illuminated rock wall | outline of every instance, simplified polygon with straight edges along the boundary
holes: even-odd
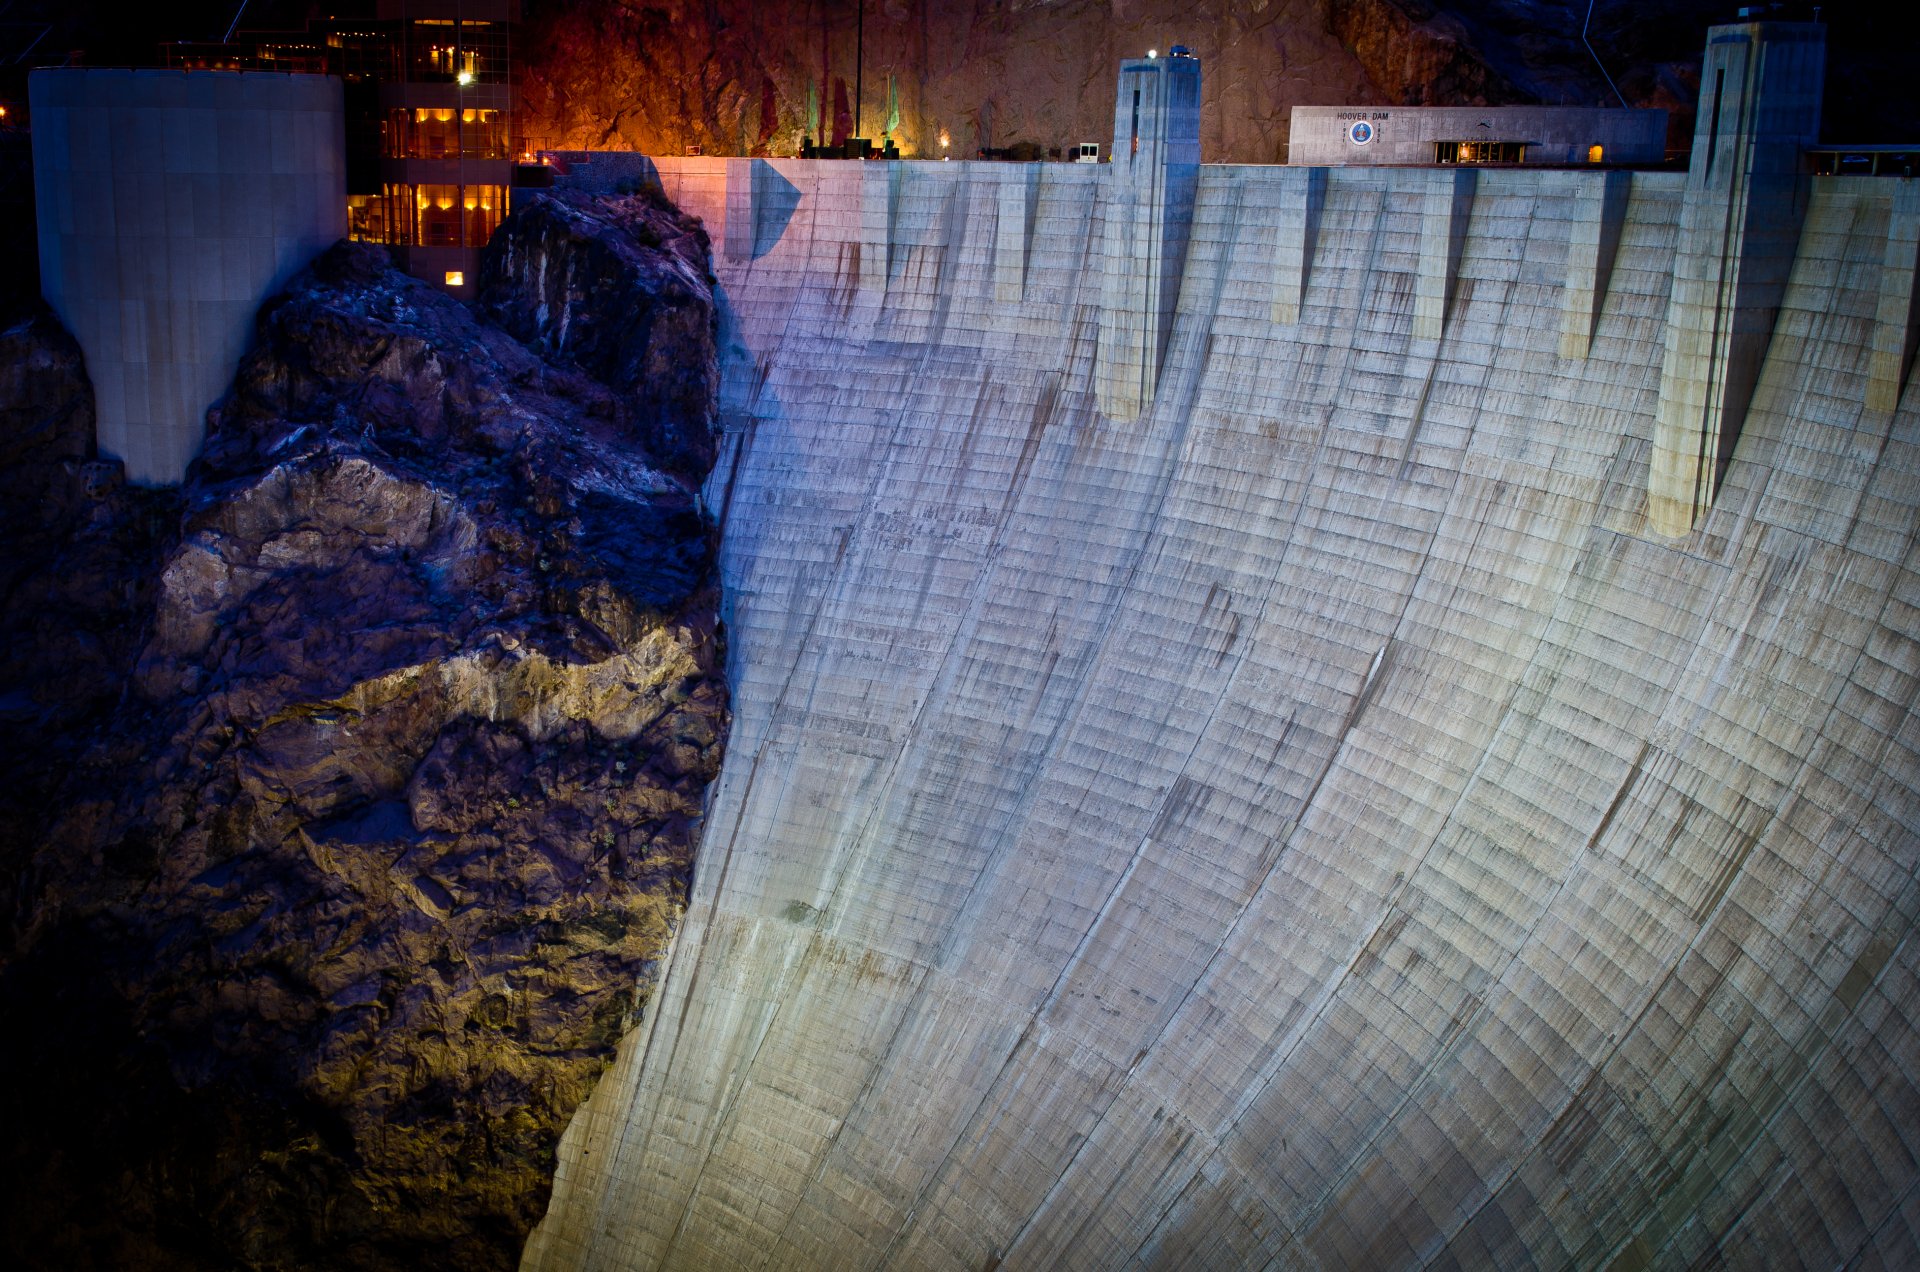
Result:
[[[553,1204],[526,1257],[530,1268],[1044,1268],[1473,1265],[1910,1264],[1920,1259],[1920,941],[1920,719],[1920,403],[1869,409],[1869,387],[1910,375],[1914,209],[1870,178],[1816,181],[1773,342],[1716,503],[1684,538],[1649,532],[1647,493],[1685,176],[1451,172],[1202,168],[1181,294],[1152,406],[1120,425],[1094,406],[1103,281],[1101,168],[1008,165],[739,164],[661,160],[666,189],[724,240],[726,443],[708,494],[722,518],[735,729],[707,822],[693,899],[647,1019],[568,1134]],[[873,278],[874,208],[886,212],[885,279]]]

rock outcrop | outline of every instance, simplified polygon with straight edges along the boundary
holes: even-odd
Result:
[[[857,7],[673,0],[556,0],[531,13],[518,49],[524,133],[536,145],[559,149],[634,149],[674,156],[695,145],[709,154],[792,155],[810,129],[809,86],[821,135],[835,141],[855,127],[877,138],[887,127],[890,82],[899,102],[902,153],[972,158],[977,148],[1033,143],[1044,149],[1112,138],[1114,72],[1120,58],[1185,43],[1205,62],[1202,150],[1206,162],[1265,163],[1284,160],[1293,105],[1341,103],[1391,105],[1547,103],[1615,105],[1609,74],[1630,105],[1669,109],[1679,146],[1688,140],[1705,27],[1734,17],[1735,6],[1702,0],[1590,7],[1579,0],[1038,0],[914,5],[898,0],[864,5],[865,76],[856,76]],[[1885,5],[1829,10],[1829,135],[1850,141],[1905,140],[1920,128],[1920,102],[1906,89],[1898,51],[1911,45],[1916,19],[1908,10]],[[1604,73],[1580,38],[1590,19],[1588,38],[1607,68]]]
[[[257,345],[211,420],[206,450],[174,502],[132,507],[110,470],[83,457],[86,394],[69,346],[40,328],[39,360],[4,383],[12,469],[100,487],[92,513],[61,512],[7,568],[10,629],[113,620],[86,659],[48,638],[8,659],[7,759],[33,779],[7,800],[10,909],[0,1001],[15,1038],[0,1066],[10,1132],[5,1241],[17,1266],[508,1268],[545,1203],[558,1137],[644,1002],[685,894],[706,785],[718,769],[728,722],[709,525],[697,492],[712,453],[715,321],[702,232],[661,205],[535,198],[504,230],[487,269],[489,307],[514,334],[389,267],[379,249],[339,244],[262,311]],[[119,553],[120,578],[63,569],[94,524]],[[522,263],[565,260],[565,283],[517,272]],[[582,303],[621,322],[595,327]]]

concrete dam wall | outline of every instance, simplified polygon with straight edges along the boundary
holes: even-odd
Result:
[[[645,1019],[567,1137],[552,1205],[525,1258],[532,1268],[986,1268],[1911,1265],[1920,1259],[1920,941],[1920,718],[1920,413],[1908,377],[1919,206],[1904,183],[1847,177],[1813,182],[1744,424],[1698,525],[1669,535],[1648,526],[1687,174],[1200,167],[1166,318],[1111,334],[1133,294],[1107,167],[686,160],[657,163],[667,193],[708,222],[727,299],[726,448],[707,495],[722,519],[735,735],[711,804],[693,899]],[[1130,419],[1108,363],[1144,346],[1149,393]]]

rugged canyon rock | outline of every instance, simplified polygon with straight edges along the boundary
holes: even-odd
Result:
[[[509,1267],[545,1203],[557,1137],[636,1015],[684,898],[706,785],[718,769],[728,720],[709,526],[696,486],[711,458],[714,316],[699,228],[644,200],[524,204],[487,274],[496,309],[529,344],[389,267],[378,249],[340,244],[262,311],[258,336],[174,505],[144,559],[125,508],[103,518],[124,567],[118,581],[88,575],[73,608],[116,619],[122,638],[95,659],[106,672],[76,677],[41,643],[8,660],[7,752],[42,776],[34,798],[10,797],[9,878],[15,885],[0,993],[7,1020],[34,1024],[5,1063],[13,1189],[3,1217],[13,1260],[38,1267]],[[84,383],[50,336],[40,361],[2,383],[13,471],[87,473]],[[87,519],[68,512],[9,567],[8,619],[42,613]],[[514,272],[532,261],[564,261],[570,294]],[[580,298],[621,305],[619,329],[581,315]]]
[[[531,17],[521,48],[526,135],[537,145],[555,148],[630,148],[671,155],[697,145],[708,153],[792,155],[810,130],[809,85],[818,110],[818,136],[879,135],[888,127],[890,82],[901,114],[894,135],[906,155],[972,158],[978,148],[1030,143],[1049,148],[1112,138],[1113,78],[1119,59],[1181,41],[1207,60],[1202,150],[1209,161],[1272,162],[1283,156],[1290,106],[1303,100],[1377,100],[1364,68],[1329,28],[1325,0],[1258,0],[1251,4],[1170,4],[1160,0],[1082,0],[1013,4],[868,4],[864,24],[865,74],[856,74],[856,13],[853,5],[717,3],[603,4],[577,0],[548,7]]]
[[[1033,143],[1045,149],[1113,137],[1113,77],[1119,60],[1180,42],[1204,60],[1202,151],[1205,162],[1266,163],[1285,160],[1291,107],[1315,104],[1426,105],[1523,103],[1617,105],[1608,75],[1629,105],[1669,109],[1677,146],[1690,137],[1703,31],[1712,22],[1732,20],[1735,6],[1698,0],[1656,5],[1540,0],[1030,0],[948,3],[889,0],[864,5],[864,75],[856,75],[857,5],[784,1],[556,0],[531,11],[518,48],[524,133],[536,148],[638,149],[671,156],[697,146],[708,154],[793,155],[807,134],[835,141],[855,128],[876,138],[887,128],[890,83],[901,112],[895,135],[905,155],[972,158],[978,148]],[[1907,89],[1898,51],[1911,45],[1915,18],[1899,6],[1829,7],[1828,131],[1835,139],[1905,141],[1920,129],[1920,101]]]
[[[38,721],[51,742],[65,742],[69,731],[114,705],[137,646],[139,619],[161,538],[178,509],[174,493],[128,487],[119,462],[97,458],[93,438],[93,405],[79,345],[44,306],[34,305],[0,332],[0,599],[0,722]],[[50,757],[43,747],[17,758],[13,768],[27,784]],[[15,832],[10,824],[0,828],[0,844]]]
[[[1569,4],[1514,3],[1434,5],[1418,0],[1255,0],[1251,3],[1091,0],[1012,4],[880,4],[866,6],[864,75],[857,75],[855,6],[598,2],[570,0],[533,13],[521,48],[525,132],[535,145],[556,148],[633,148],[655,153],[795,154],[804,136],[880,135],[887,127],[892,89],[901,116],[894,134],[906,155],[972,157],[979,148],[1030,143],[1045,149],[1112,137],[1112,81],[1119,59],[1184,43],[1206,64],[1201,149],[1207,162],[1263,163],[1285,160],[1291,107],[1301,104],[1417,105],[1537,101],[1612,104],[1605,80],[1579,41],[1583,13]],[[1602,13],[1597,38],[1634,104],[1691,109],[1689,66],[1697,67],[1700,31],[1720,10],[1692,5],[1673,23]]]
[[[543,354],[581,367],[623,396],[645,443],[666,464],[697,479],[714,461],[713,406],[719,383],[716,357],[691,357],[714,322],[705,231],[671,215],[648,194],[608,204],[574,194],[558,193],[531,202],[505,226],[481,274],[480,304],[494,322]],[[606,232],[609,219],[623,232]]]

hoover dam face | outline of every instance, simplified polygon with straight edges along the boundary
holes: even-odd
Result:
[[[1904,1265],[1920,1259],[1920,946],[1915,942],[1920,778],[1920,415],[1906,394],[1920,207],[1900,181],[1814,180],[1738,445],[1698,526],[1671,536],[1648,524],[1687,175],[1200,167],[1148,398],[1130,419],[1104,384],[1131,278],[1105,167],[659,160],[665,190],[712,229],[726,302],[725,448],[706,495],[721,519],[735,733],[710,805],[693,898],[644,1021],[567,1136],[551,1209],[525,1255],[529,1268],[881,1268]]]

